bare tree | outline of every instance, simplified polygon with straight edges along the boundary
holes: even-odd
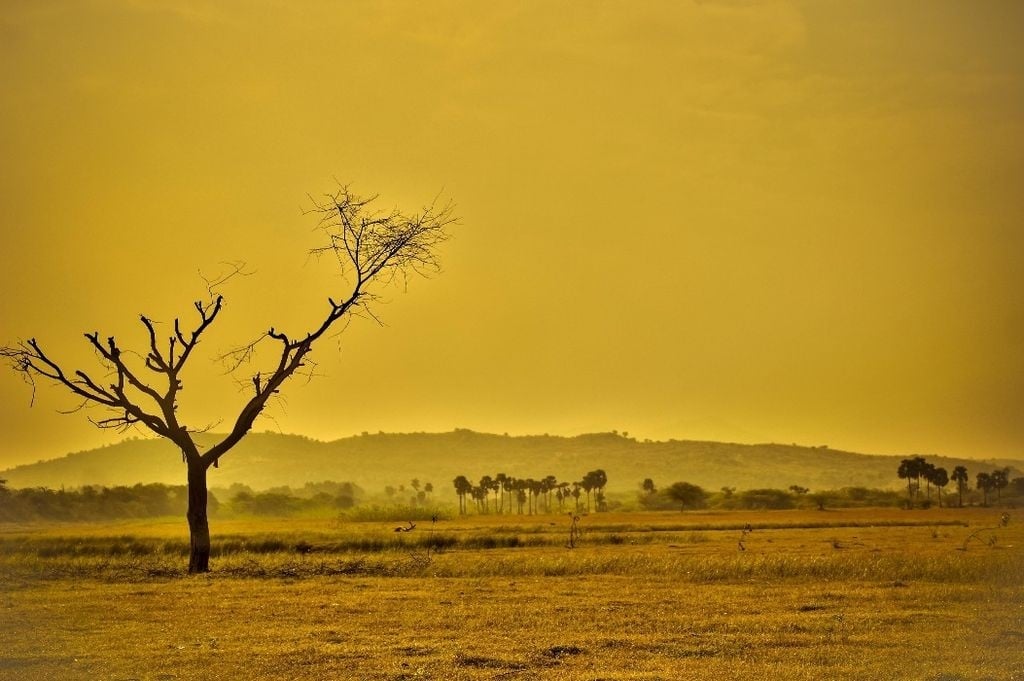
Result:
[[[84,334],[103,368],[103,373],[69,370],[34,338],[1,348],[0,353],[32,386],[33,403],[37,379],[60,385],[81,400],[81,407],[101,407],[109,415],[92,421],[97,427],[124,430],[141,425],[176,444],[187,467],[189,524],[191,544],[189,573],[209,571],[210,537],[207,513],[207,472],[248,433],[269,401],[294,374],[308,374],[312,349],[320,339],[343,328],[352,315],[372,315],[379,287],[396,282],[404,283],[413,275],[438,271],[437,248],[447,237],[447,229],[455,220],[451,204],[433,204],[408,216],[396,210],[380,211],[373,206],[377,197],[362,198],[343,188],[314,201],[309,213],[315,215],[326,243],[311,253],[335,259],[344,274],[343,296],[327,298],[327,307],[308,332],[291,335],[272,327],[257,340],[225,356],[236,372],[250,365],[259,343],[270,342],[276,359],[266,371],[257,371],[247,378],[251,395],[238,414],[228,434],[203,453],[192,436],[198,431],[178,421],[178,403],[183,384],[180,377],[196,347],[223,310],[224,298],[210,285],[208,299],[194,303],[196,314],[191,325],[176,318],[169,338],[160,338],[154,321],[143,315],[139,317],[148,337],[148,346],[141,354],[124,349],[113,336],[102,339],[98,331]]]

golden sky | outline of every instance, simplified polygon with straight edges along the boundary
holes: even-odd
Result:
[[[411,210],[440,193],[456,201],[462,224],[443,251],[444,273],[393,292],[379,310],[387,326],[360,321],[316,352],[322,378],[294,385],[257,428],[332,438],[365,431],[451,430],[567,434],[616,429],[640,437],[818,444],[869,452],[1024,457],[1024,4],[1013,0],[557,2],[198,2],[167,0],[6,1],[0,9],[0,287],[0,343],[35,336],[56,356],[92,369],[82,332],[97,330],[139,348],[145,341],[138,313],[166,321],[185,316],[223,260],[244,260],[256,274],[228,284],[226,309],[205,342],[210,357],[274,327],[297,333],[314,325],[339,281],[331,269],[305,256],[316,241],[305,195],[332,191],[337,180]],[[34,461],[118,439],[91,426],[59,389],[40,389],[34,409],[17,374],[0,373],[0,465]],[[190,425],[231,421],[244,397],[208,358],[196,356],[181,398]]]

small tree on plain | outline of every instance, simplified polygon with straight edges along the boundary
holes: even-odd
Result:
[[[209,298],[194,303],[196,316],[192,325],[175,318],[171,335],[161,338],[155,322],[144,315],[139,317],[149,341],[140,354],[128,350],[112,336],[103,339],[98,331],[84,334],[104,370],[100,373],[71,369],[44,349],[44,344],[33,338],[0,349],[0,355],[33,386],[33,402],[37,379],[63,387],[87,406],[100,407],[108,412],[108,417],[92,421],[97,427],[124,430],[140,425],[177,445],[187,469],[190,546],[189,573],[209,571],[210,536],[207,512],[207,472],[248,433],[272,396],[277,395],[293,374],[309,375],[310,354],[320,339],[340,329],[355,314],[371,315],[379,285],[406,281],[410,276],[438,271],[437,248],[447,237],[446,228],[454,222],[451,206],[430,206],[417,213],[383,212],[372,207],[376,197],[362,198],[343,188],[314,202],[311,212],[318,217],[325,244],[312,250],[313,255],[333,257],[340,266],[346,281],[343,295],[328,297],[326,309],[307,331],[292,335],[272,327],[256,341],[228,355],[236,371],[253,359],[257,345],[265,341],[276,344],[277,360],[267,372],[256,371],[249,379],[251,396],[237,415],[227,436],[202,453],[192,436],[198,431],[178,421],[179,395],[184,386],[181,376],[197,346],[223,311],[224,299],[211,285]]]
[[[667,490],[668,496],[679,504],[681,512],[687,508],[698,508],[704,505],[706,498],[706,493],[701,487],[687,482],[675,482]]]

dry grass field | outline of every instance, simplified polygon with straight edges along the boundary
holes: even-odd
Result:
[[[1006,527],[993,509],[872,510],[602,514],[583,517],[581,543],[569,550],[567,516],[485,516],[422,524],[411,533],[393,533],[394,523],[342,523],[332,520],[223,521],[215,524],[213,573],[195,578],[184,575],[186,538],[184,520],[86,525],[0,526],[0,678],[23,679],[667,679],[821,679],[1024,680],[1024,515],[1012,510]]]

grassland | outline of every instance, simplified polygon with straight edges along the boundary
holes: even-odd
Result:
[[[183,520],[76,525],[0,526],[0,678],[37,679],[694,679],[825,679],[1024,680],[1024,516],[1013,511],[1006,527],[992,509],[852,510],[840,511],[599,514],[582,518],[583,539],[576,549],[566,549],[569,526],[566,516],[485,516],[422,524],[413,533],[393,533],[394,523],[293,520],[226,521],[215,524],[214,571],[207,576],[184,575],[186,540]]]

